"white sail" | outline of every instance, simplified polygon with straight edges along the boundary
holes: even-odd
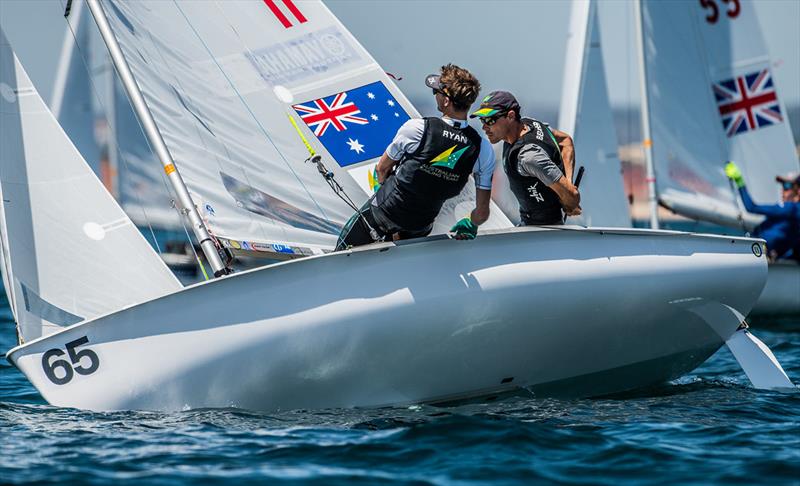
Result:
[[[313,165],[303,162],[309,155],[301,137],[305,137],[357,205],[363,203],[368,195],[370,170],[392,138],[398,126],[418,113],[360,44],[320,1],[295,3],[290,0],[175,2],[152,1],[124,2],[113,0],[103,3],[112,28],[163,137],[210,229],[218,236],[231,239],[245,248],[306,254],[332,248],[341,227],[354,211],[336,196]],[[448,220],[434,229],[441,232],[470,209],[449,204]],[[495,219],[510,224],[495,210]],[[298,124],[294,129],[290,117]]]
[[[86,11],[84,2],[74,2],[65,32],[50,105],[51,111],[88,164],[96,173],[100,173],[100,153],[95,134],[95,120],[93,108],[92,82],[90,72],[90,36],[91,18]]]
[[[787,115],[781,99],[781,92],[772,75],[770,61],[752,3],[747,0],[732,2],[668,2],[653,0],[642,0],[642,25],[647,86],[645,102],[649,105],[653,155],[659,202],[684,216],[735,226],[741,213],[735,193],[723,172],[725,162],[732,159],[741,167],[753,200],[770,203],[779,199],[780,193],[774,181],[775,175],[799,169]],[[745,223],[751,226],[756,220],[750,220]]]
[[[53,332],[64,326],[102,315],[180,289],[180,285],[101,184],[47,108],[0,31],[0,162],[0,187],[3,215],[1,222],[4,278],[17,321],[20,340],[27,341]]]
[[[118,79],[111,73],[114,78],[111,82],[109,102],[111,108],[109,112],[110,130],[109,156],[117,173],[118,200],[125,211],[135,224],[141,227],[151,227],[163,230],[177,230],[182,228],[181,215],[171,204],[174,199],[163,171],[163,167],[151,150],[130,104]]]
[[[617,152],[617,139],[606,84],[596,3],[589,0],[575,0],[572,4],[572,11],[565,67],[565,72],[558,127],[573,136],[576,154],[576,166],[584,165],[586,173],[580,185],[582,216],[567,219],[569,223],[593,226],[631,227],[631,220],[623,184],[621,164]]]

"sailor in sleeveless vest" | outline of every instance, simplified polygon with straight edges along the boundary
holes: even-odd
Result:
[[[492,144],[503,140],[503,166],[512,191],[520,204],[520,225],[562,225],[566,216],[580,215],[580,194],[572,182],[572,174],[574,166],[574,151],[571,137],[565,133],[550,128],[547,124],[531,118],[520,118],[520,105],[512,94],[504,91],[494,91],[484,98],[479,109],[470,116],[480,118],[485,133]]]
[[[470,175],[474,175],[476,186],[476,208],[453,228],[457,239],[474,238],[478,226],[488,219],[491,188],[491,179],[494,168],[494,153],[490,142],[466,122],[469,106],[476,100],[480,87],[479,81],[466,70],[450,64],[442,67],[442,75],[428,75],[425,83],[432,89],[439,109],[444,116],[409,120],[399,130],[377,165],[376,170],[380,186],[377,191],[343,228],[337,243],[337,250],[388,239],[402,239],[427,236],[431,231],[434,222],[446,200],[458,195],[467,183]]]

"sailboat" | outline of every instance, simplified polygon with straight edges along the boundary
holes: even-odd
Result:
[[[582,212],[580,216],[567,218],[567,223],[588,226],[626,228],[632,227],[627,198],[623,189],[622,167],[617,152],[617,137],[607,91],[596,2],[576,1],[572,4],[561,100],[558,127],[572,135],[579,164],[583,165],[587,170],[580,187]]]
[[[644,146],[649,170],[652,227],[658,227],[657,204],[683,216],[747,231],[752,230],[761,220],[760,216],[746,213],[741,206],[737,192],[724,175],[723,168],[726,161],[733,160],[741,167],[749,191],[755,201],[767,204],[781,200],[774,176],[800,169],[786,110],[772,74],[772,66],[752,2],[745,0],[671,3],[648,0],[640,0],[637,4],[642,77]],[[800,265],[790,262],[770,263],[768,283],[752,314],[800,314]]]
[[[368,173],[399,122],[418,114],[368,53],[321,2],[133,2],[89,0],[88,4],[137,113],[217,278],[182,288],[98,180],[43,103],[4,36],[0,36],[2,143],[0,227],[3,275],[21,343],[6,354],[50,404],[96,410],[140,409],[159,410],[233,406],[261,410],[439,403],[516,391],[583,396],[621,391],[673,379],[691,371],[724,344],[744,335],[740,325],[763,287],[767,268],[761,240],[635,229],[542,228],[487,227],[475,241],[457,241],[441,233],[415,240],[380,243],[332,253],[337,230],[352,210],[331,188],[346,192],[359,204],[369,193]],[[236,244],[243,249],[287,255],[282,263],[231,274],[217,253],[220,247]],[[437,225],[447,229],[471,200],[452,202]]]

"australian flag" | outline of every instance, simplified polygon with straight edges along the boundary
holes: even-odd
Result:
[[[760,71],[747,74],[713,84],[713,89],[724,128],[729,137],[767,126],[783,122],[780,106],[770,72],[766,68]]]
[[[398,128],[410,118],[381,81],[292,106],[295,110],[340,166],[344,167],[380,156],[392,140]]]

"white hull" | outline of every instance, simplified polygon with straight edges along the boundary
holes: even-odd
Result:
[[[779,261],[769,264],[767,282],[763,290],[750,315],[755,317],[800,315],[800,264],[786,261]]]
[[[7,358],[18,367],[51,404],[96,410],[135,409],[169,410],[232,406],[262,410],[393,405],[467,398],[528,387],[546,394],[591,395],[620,391],[675,378],[694,369],[730,337],[761,292],[767,273],[765,258],[754,256],[752,246],[757,240],[641,230],[557,229],[518,228],[507,232],[485,233],[473,241],[456,241],[441,237],[397,245],[388,243],[350,251],[292,261],[193,286],[156,300],[74,326],[8,351]],[[42,354],[52,349],[48,363],[70,359],[64,345],[86,336],[88,343],[72,347],[74,366],[84,372],[59,386],[45,375]],[[100,366],[89,374],[93,359],[84,350],[94,351]],[[64,369],[54,369],[56,379],[63,378]]]

